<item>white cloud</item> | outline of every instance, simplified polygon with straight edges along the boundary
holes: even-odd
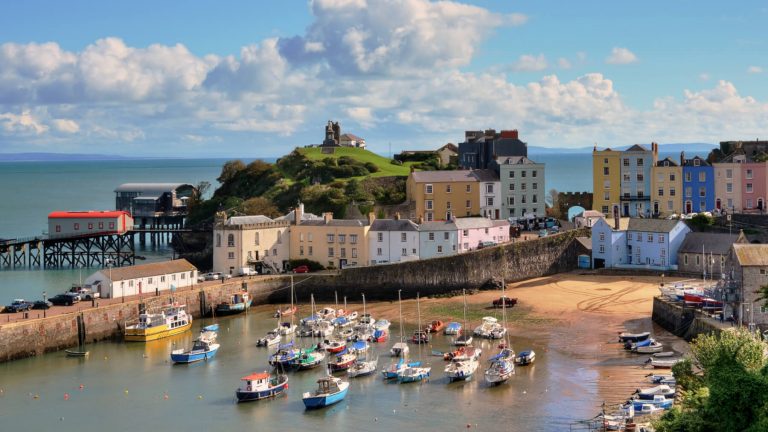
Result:
[[[72,134],[77,133],[80,129],[78,123],[72,120],[66,119],[54,119],[52,122],[54,126],[57,130],[65,133]]]
[[[517,61],[513,63],[511,67],[513,71],[524,72],[528,72],[541,71],[547,69],[548,65],[546,58],[542,53],[537,56],[531,55],[525,54],[527,55],[521,55]]]
[[[751,66],[747,68],[747,73],[752,74],[759,74],[763,72],[763,70],[761,67],[757,66]]]
[[[567,59],[562,57],[558,59],[558,64],[559,68],[564,69],[569,69],[572,67],[572,63]]]
[[[0,114],[0,124],[5,132],[40,135],[48,131],[49,127],[41,122],[40,119],[33,115],[28,109],[19,114],[15,114],[10,112]]]
[[[346,114],[353,120],[357,122],[366,126],[370,126],[374,120],[373,113],[370,107],[361,107],[350,107],[345,110]]]
[[[628,49],[619,47],[614,47],[612,51],[610,56],[606,58],[605,62],[609,64],[628,64],[637,62],[638,60],[637,56]]]

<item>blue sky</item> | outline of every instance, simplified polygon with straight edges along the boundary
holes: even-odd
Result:
[[[649,1],[640,3],[584,1],[538,2],[480,1],[448,3],[423,0],[316,0],[312,2],[194,1],[135,2],[49,1],[5,2],[0,11],[0,152],[42,151],[234,157],[280,156],[295,146],[321,142],[325,121],[340,120],[344,130],[365,137],[373,150],[384,153],[405,148],[432,148],[462,139],[464,129],[516,128],[530,145],[553,147],[611,146],[645,142],[712,142],[760,137],[768,118],[768,26],[768,5],[762,2]]]

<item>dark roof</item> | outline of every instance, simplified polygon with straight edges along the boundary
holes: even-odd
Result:
[[[650,232],[665,233],[671,232],[677,224],[682,222],[678,220],[656,219],[633,218],[629,220],[628,231]]]
[[[476,177],[478,181],[483,182],[494,182],[500,180],[498,174],[492,169],[478,169],[473,171],[473,175]]]
[[[704,166],[702,167],[710,166],[710,165],[705,159],[698,156],[688,159],[684,159],[683,164],[685,166],[695,166],[694,162],[695,160],[699,160],[699,165],[697,166]]]
[[[576,239],[575,240],[579,242],[585,249],[591,251],[592,249],[592,242],[591,238],[587,237],[576,237]]]
[[[525,156],[498,156],[496,159],[497,163],[500,164],[514,165],[519,164],[519,165],[532,164],[538,164]]]
[[[394,219],[376,219],[371,225],[370,231],[418,231],[418,225],[411,221],[406,219],[402,219],[398,220]]]
[[[332,219],[327,222],[323,219],[317,220],[303,220],[299,225],[306,226],[324,226],[322,225],[331,226],[360,226],[360,227],[368,225],[368,220],[346,219]]]
[[[637,144],[635,144],[624,151],[642,151],[646,152],[650,150],[648,150],[641,145]]]
[[[111,269],[103,269],[99,271],[113,281],[117,281],[156,276],[197,270],[196,267],[185,259],[178,259],[176,260],[166,261],[123,267],[115,267]]]
[[[668,162],[668,166],[673,166],[675,167],[679,165],[669,157],[666,157],[665,159],[657,161],[657,162],[656,166],[661,167],[665,166],[664,163],[664,162]]]
[[[684,241],[678,251],[684,253],[702,253],[702,249],[706,254],[711,253],[721,255],[727,254],[730,248],[738,238],[738,234],[713,233],[695,232],[689,232],[686,236]]]

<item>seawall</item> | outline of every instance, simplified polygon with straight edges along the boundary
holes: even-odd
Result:
[[[464,289],[473,290],[500,286],[502,278],[509,282],[549,275],[575,269],[578,255],[586,252],[575,237],[585,235],[585,230],[575,230],[535,240],[508,244],[448,257],[390,265],[346,269],[337,274],[295,275],[294,280],[296,296],[301,303],[307,302],[312,293],[317,301],[328,301],[345,296],[352,301],[359,301],[364,293],[367,300],[395,300],[400,289],[404,298],[413,298],[418,293],[424,296],[454,294]],[[48,317],[5,324],[0,323],[0,362],[32,356],[76,346],[81,339],[88,343],[122,336],[125,323],[136,320],[142,305],[150,310],[168,302],[171,294],[167,292],[160,295],[128,300],[123,303],[111,304]],[[176,292],[174,297],[177,302],[187,305],[187,311],[197,318],[242,288],[246,288],[256,304],[286,304],[290,302],[290,276],[272,276],[210,285]]]
[[[730,323],[722,323],[693,308],[684,308],[682,303],[670,302],[659,297],[655,297],[653,302],[652,321],[672,333],[689,341],[701,334],[719,333],[730,327]]]

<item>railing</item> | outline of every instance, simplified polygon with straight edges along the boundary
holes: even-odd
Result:
[[[37,241],[64,239],[86,238],[91,237],[95,237],[107,235],[119,235],[126,234],[113,230],[109,231],[105,231],[91,232],[79,234],[66,234],[62,233],[56,234],[46,234],[38,236],[23,237],[19,238],[1,240],[0,245],[9,245],[29,243]]]

